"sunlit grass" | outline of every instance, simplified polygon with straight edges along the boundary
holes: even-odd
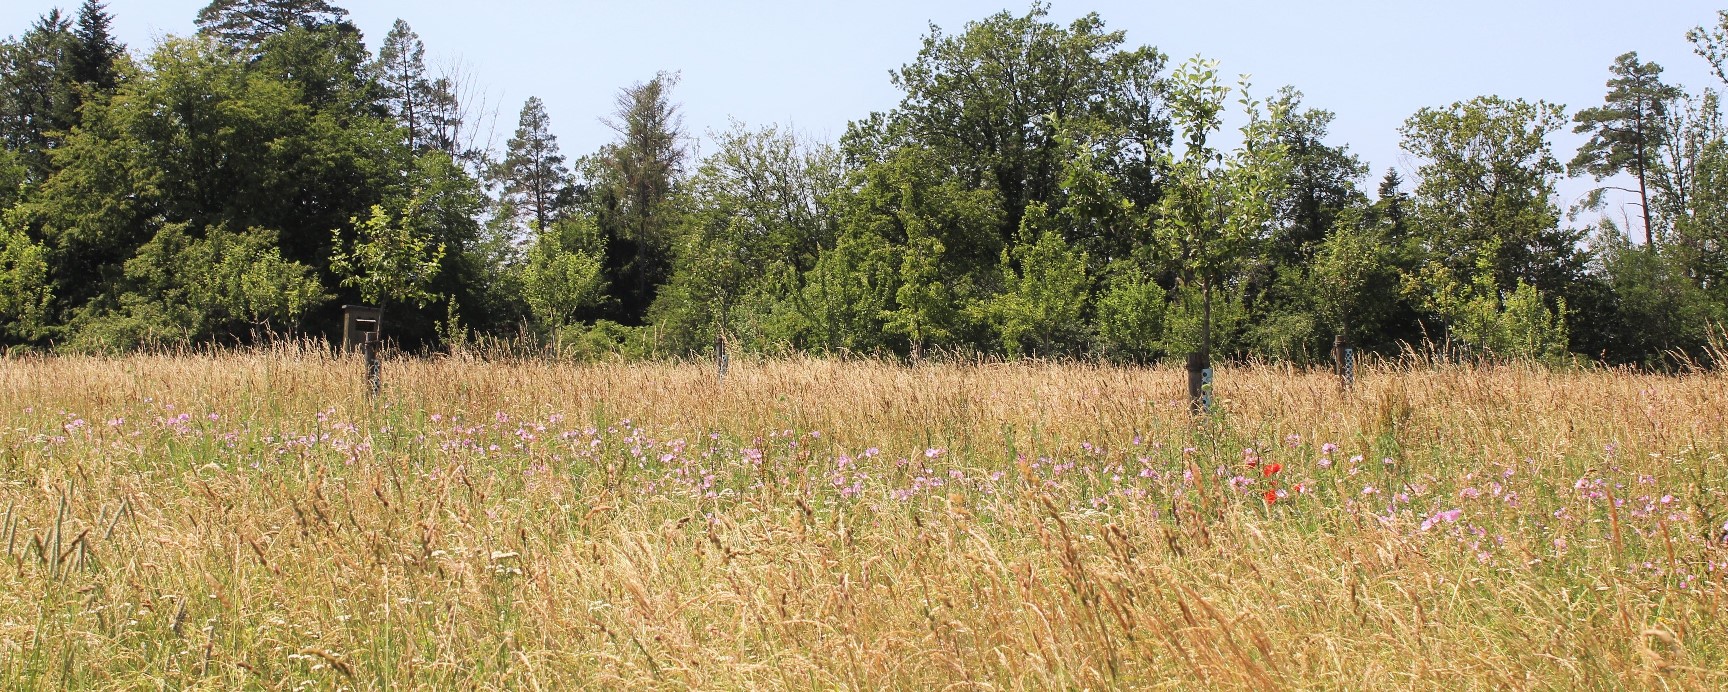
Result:
[[[285,349],[249,354],[0,360],[0,688],[522,688],[1101,688],[1106,687],[1543,688],[1728,686],[1728,549],[1720,540],[1728,514],[1728,379],[1519,368],[1371,367],[1347,395],[1327,376],[1266,365],[1220,371],[1221,414],[1197,422],[1188,415],[1178,370],[1044,364],[922,365],[811,360],[736,362],[722,385],[705,364],[573,365],[457,359],[389,361],[383,400],[367,403],[358,362]]]

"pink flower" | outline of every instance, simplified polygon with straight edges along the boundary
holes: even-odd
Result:
[[[1438,512],[1422,522],[1420,529],[1422,531],[1427,531],[1439,523],[1451,523],[1456,521],[1462,514],[1462,509],[1454,509],[1452,510]]]

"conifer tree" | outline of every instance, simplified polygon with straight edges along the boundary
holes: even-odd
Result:
[[[0,43],[0,146],[13,151],[25,167],[27,180],[38,182],[48,177],[53,169],[48,154],[78,122],[78,92],[73,74],[73,52],[76,42],[71,23],[57,8],[42,16],[17,40]]]
[[[102,92],[109,92],[117,88],[119,76],[116,63],[125,53],[125,48],[111,34],[112,17],[106,10],[106,3],[99,0],[85,0],[79,10],[73,35],[76,40],[72,47],[72,75],[77,82],[90,85]]]
[[[386,100],[394,114],[407,131],[407,142],[410,150],[418,152],[431,143],[430,95],[435,86],[428,76],[424,60],[425,48],[419,37],[404,20],[397,19],[379,50],[378,64],[381,80],[387,91]]]
[[[212,36],[233,50],[252,51],[270,37],[298,27],[310,29],[344,22],[348,12],[323,0],[214,0],[198,12],[196,22],[200,33]]]
[[[556,136],[550,130],[550,119],[539,97],[530,97],[523,106],[515,135],[507,143],[506,156],[493,173],[502,187],[505,198],[530,215],[538,228],[548,228],[558,213],[558,196],[569,175],[564,156],[559,153]]]
[[[1574,174],[1587,173],[1599,180],[1624,172],[1635,176],[1644,229],[1645,247],[1654,247],[1654,226],[1649,190],[1652,170],[1656,164],[1659,143],[1666,137],[1667,113],[1670,104],[1684,95],[1680,90],[1661,81],[1662,67],[1654,63],[1641,62],[1634,51],[1618,57],[1610,69],[1613,76],[1606,84],[1609,88],[1604,105],[1582,110],[1576,114],[1574,133],[1591,133],[1591,139],[1579,150],[1569,166]],[[1599,188],[1593,196],[1593,201],[1600,201],[1603,188]]]

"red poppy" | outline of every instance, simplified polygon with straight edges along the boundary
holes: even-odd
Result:
[[[1269,490],[1265,492],[1263,496],[1267,504],[1274,504],[1278,498],[1275,490]]]
[[[1282,465],[1275,462],[1262,467],[1262,474],[1269,477],[1281,471]]]

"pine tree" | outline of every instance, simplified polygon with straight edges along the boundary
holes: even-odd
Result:
[[[1637,178],[1639,203],[1643,215],[1645,247],[1653,247],[1654,234],[1649,189],[1651,170],[1656,162],[1658,145],[1666,136],[1667,113],[1670,103],[1684,96],[1680,89],[1661,83],[1662,67],[1654,63],[1641,63],[1634,51],[1618,57],[1610,69],[1614,77],[1607,82],[1609,89],[1603,106],[1582,110],[1574,117],[1576,133],[1589,133],[1593,136],[1577,153],[1569,165],[1573,173],[1589,173],[1599,180],[1624,172]],[[1602,189],[1598,189],[1593,198],[1599,202]]]
[[[507,143],[506,157],[494,171],[494,177],[502,184],[504,196],[519,208],[531,213],[538,228],[548,228],[558,212],[559,195],[570,173],[564,164],[565,158],[559,153],[556,136],[551,133],[550,122],[542,101],[536,97],[530,97],[522,108],[516,133]]]
[[[348,12],[323,0],[213,0],[210,4],[198,12],[196,23],[201,33],[212,36],[225,45],[236,50],[248,51],[254,49],[270,37],[298,27],[310,29],[344,22]]]

